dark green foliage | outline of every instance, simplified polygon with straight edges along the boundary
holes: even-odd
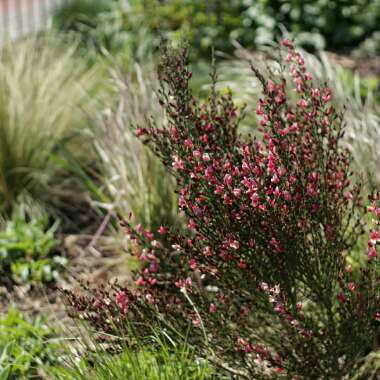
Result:
[[[54,17],[54,26],[61,31],[80,33],[82,40],[87,44],[93,45],[97,47],[101,45],[108,46],[111,36],[106,33],[98,33],[99,28],[105,28],[107,25],[99,25],[102,15],[111,12],[113,1],[101,0],[71,0],[64,3],[56,9]]]

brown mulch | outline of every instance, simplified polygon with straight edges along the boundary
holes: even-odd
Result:
[[[360,75],[365,76],[380,76],[380,56],[369,58],[358,58],[346,55],[336,54],[329,51],[328,56],[332,62],[336,62],[345,68],[355,71],[357,71]]]
[[[55,320],[61,324],[70,323],[67,313],[62,293],[60,289],[68,289],[80,291],[80,281],[88,282],[93,286],[104,286],[108,283],[117,279],[120,283],[130,279],[131,274],[128,268],[128,255],[118,252],[111,248],[113,241],[112,237],[100,236],[94,242],[94,235],[68,235],[64,237],[62,247],[63,255],[68,259],[67,270],[63,273],[61,278],[56,285],[32,287],[29,285],[15,285],[10,289],[6,287],[0,287],[0,315],[4,313],[10,306],[14,306],[22,312],[32,318],[41,315],[46,315],[53,325]]]

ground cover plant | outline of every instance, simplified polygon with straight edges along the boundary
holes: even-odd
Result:
[[[52,338],[56,338],[53,330],[46,325],[46,319],[43,317],[38,317],[32,322],[23,316],[20,311],[10,308],[6,314],[0,318],[0,379],[5,380],[28,379],[32,378],[37,379],[43,379],[48,365],[58,364],[57,356],[59,344]]]
[[[380,300],[376,244],[380,239],[377,221],[380,216],[379,195],[371,196],[368,210],[374,219],[368,242],[358,263],[349,261],[349,255],[363,233],[365,218],[361,183],[352,181],[351,153],[341,145],[344,132],[343,115],[333,107],[332,91],[327,84],[318,87],[306,69],[304,59],[289,40],[283,40],[283,60],[266,77],[253,66],[253,72],[262,85],[263,93],[257,105],[261,135],[257,138],[241,137],[237,132],[242,115],[233,102],[231,94],[219,94],[213,85],[208,102],[200,102],[193,97],[189,84],[192,75],[187,66],[187,48],[173,52],[164,48],[159,74],[163,84],[159,101],[166,111],[167,121],[165,127],[157,127],[154,122],[136,129],[136,133],[150,147],[176,179],[180,208],[188,217],[188,232],[180,232],[169,226],[160,226],[157,231],[149,231],[126,220],[121,222],[131,241],[130,249],[141,261],[143,268],[137,275],[135,284],[128,286],[114,285],[109,291],[93,289],[86,284],[87,294],[65,292],[72,310],[101,331],[128,339],[132,348],[135,337],[153,347],[152,329],[158,329],[169,339],[186,340],[199,354],[233,377],[252,379],[338,379],[351,378],[368,356],[376,354],[379,324]]]
[[[30,285],[54,283],[60,277],[60,273],[65,267],[67,261],[64,257],[60,256],[57,248],[60,242],[56,237],[56,232],[59,226],[59,221],[51,224],[48,215],[44,212],[30,212],[24,204],[18,206],[13,210],[11,218],[3,222],[0,228],[0,271],[1,277],[0,284],[10,286],[14,284],[28,284]]]

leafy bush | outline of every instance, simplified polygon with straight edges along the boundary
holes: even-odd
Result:
[[[12,44],[3,48],[0,54],[0,212],[8,211],[20,193],[29,193],[37,199],[45,199],[48,193],[48,185],[60,166],[59,161],[54,155],[58,147],[68,140],[77,128],[83,124],[85,119],[83,109],[89,109],[88,91],[94,88],[94,78],[95,70],[89,70],[84,62],[75,57],[76,46],[66,46],[64,49],[57,39],[41,38],[43,39],[32,39]],[[59,45],[52,47],[53,42]]]
[[[27,321],[17,309],[10,309],[0,320],[0,378],[3,380],[36,379],[42,379],[45,366],[58,363],[57,357],[58,345],[51,340],[54,336],[53,330],[46,325],[46,318],[40,317],[32,322]]]
[[[110,291],[87,288],[87,294],[66,293],[73,310],[94,325],[98,331],[113,333],[123,332],[123,337],[130,339],[136,335],[147,343],[154,327],[163,330],[168,339],[179,339],[185,336],[198,353],[234,376],[249,379],[338,379],[351,378],[368,354],[375,351],[380,315],[379,262],[375,245],[380,241],[379,220],[380,215],[379,195],[372,197],[369,211],[375,216],[375,228],[371,231],[366,254],[354,265],[349,265],[348,256],[362,234],[364,221],[360,183],[351,183],[351,155],[341,144],[344,131],[342,116],[332,105],[332,91],[326,84],[318,88],[306,70],[304,60],[289,40],[285,40],[286,58],[267,79],[256,68],[252,68],[264,90],[256,111],[260,118],[261,138],[240,138],[236,132],[242,116],[233,103],[231,94],[218,94],[213,86],[209,100],[203,104],[194,98],[189,87],[191,73],[187,68],[187,49],[173,53],[164,51],[160,74],[165,84],[159,95],[168,119],[165,128],[156,128],[154,123],[136,130],[176,178],[180,207],[188,216],[188,232],[184,234],[164,227],[152,232],[123,223],[133,245],[132,249],[144,265],[134,286],[122,287],[115,285]]]
[[[111,34],[107,33],[107,29],[102,33],[97,33],[99,30],[99,23],[103,15],[107,15],[112,9],[112,1],[102,0],[70,0],[62,3],[55,9],[53,21],[56,28],[61,31],[68,32],[80,33],[82,37],[82,41],[87,44],[92,45],[97,48],[101,48],[100,44],[103,45],[108,46],[110,42]],[[102,24],[102,28],[106,28],[106,24]]]
[[[55,237],[55,233],[59,223],[57,222],[50,226],[48,214],[44,214],[36,216],[30,214],[21,206],[15,209],[10,220],[3,222],[4,226],[0,231],[0,266],[1,282],[6,284],[10,281],[18,283],[26,283],[33,284],[53,282],[58,279],[59,274],[66,262],[65,257],[54,256],[54,252],[59,242]]]
[[[98,13],[98,0],[91,8],[69,4],[63,5],[57,16],[60,25],[73,25],[72,20],[79,20],[80,26],[71,27],[82,34],[82,39],[95,41],[99,45],[105,45],[108,49],[116,47],[123,50],[123,41],[127,46],[127,51],[143,59],[141,52],[154,49],[158,46],[160,37],[169,37],[173,39],[183,36],[190,40],[197,56],[210,56],[211,46],[225,53],[230,53],[233,49],[233,41],[237,41],[247,48],[253,48],[272,41],[282,35],[284,26],[296,39],[299,44],[308,48],[346,51],[362,44],[361,49],[370,52],[377,51],[372,46],[376,39],[377,26],[380,20],[380,0],[338,0],[332,1],[316,0],[233,0],[227,1],[215,0],[211,1],[197,0],[131,0],[126,2],[114,2],[111,10]],[[90,3],[86,0],[82,0],[77,4]]]

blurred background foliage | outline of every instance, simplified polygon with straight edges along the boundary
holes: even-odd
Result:
[[[312,51],[322,49],[342,52],[357,51],[370,56],[378,54],[380,47],[379,25],[380,19],[380,0],[249,0],[126,0],[111,0],[107,2],[100,0],[71,0],[60,7],[55,14],[55,24],[58,29],[80,33],[83,42],[97,47],[104,46],[110,50],[121,48],[141,59],[148,50],[156,47],[161,37],[175,39],[184,36],[190,43],[195,56],[210,57],[211,46],[225,53],[231,53],[234,49],[233,45],[235,41],[247,48],[255,48],[279,38],[285,29],[294,36],[298,44]]]

